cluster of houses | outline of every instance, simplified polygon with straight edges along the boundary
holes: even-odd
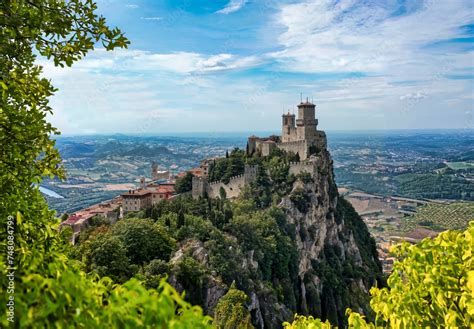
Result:
[[[112,224],[122,218],[125,213],[147,209],[160,202],[171,198],[175,196],[175,185],[176,179],[184,176],[186,172],[182,172],[174,176],[168,171],[161,171],[157,170],[157,166],[154,162],[152,165],[152,181],[147,184],[144,176],[140,180],[140,184],[139,188],[128,191],[110,200],[99,203],[78,211],[70,215],[59,225],[59,230],[67,226],[71,227],[73,232],[72,243],[83,228],[89,225],[91,219],[96,216],[108,219]],[[209,160],[204,160],[199,167],[190,169],[187,172],[191,172],[195,177],[207,177],[209,168]]]
[[[108,219],[111,223],[115,223],[119,218],[123,217],[122,200],[120,196],[118,196],[111,200],[105,201],[98,204],[93,205],[87,208],[79,210],[71,215],[64,221],[60,223],[59,230],[67,226],[71,227],[73,232],[72,239],[73,244],[77,236],[81,231],[81,230],[89,225],[90,221],[93,217],[98,216]]]

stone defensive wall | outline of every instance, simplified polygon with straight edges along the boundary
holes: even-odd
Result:
[[[307,152],[307,144],[305,140],[300,140],[302,141],[295,141],[278,143],[277,146],[278,148],[288,152],[298,153],[301,158],[306,158]]]
[[[313,162],[307,161],[304,161],[300,162],[290,162],[289,167],[289,173],[295,175],[297,175],[303,172],[307,172],[313,176],[315,175],[316,167],[315,163]]]
[[[228,184],[223,183],[222,181],[218,181],[210,183],[208,189],[207,193],[210,198],[216,198],[220,197],[220,192],[221,186],[225,190],[227,198],[234,198],[239,196],[242,187],[245,186],[246,180],[244,174],[231,177]]]
[[[206,194],[211,198],[220,198],[220,191],[222,187],[225,190],[227,198],[234,198],[238,197],[243,187],[248,184],[256,180],[258,171],[258,166],[246,166],[244,174],[231,177],[227,184],[221,181],[208,182],[206,178],[198,177],[193,177],[193,183],[192,194],[193,198],[198,198],[203,196]],[[314,177],[318,174],[318,169],[324,166],[323,159],[319,156],[311,156],[310,159],[298,162],[289,162],[289,173],[295,175],[305,172]],[[302,142],[289,142],[288,144],[300,143]]]
[[[289,173],[295,175],[297,175],[303,172],[307,172],[313,176],[317,173],[317,165],[315,161],[311,161],[305,160],[307,161],[295,162],[290,162],[289,165]],[[285,165],[281,165],[282,167]]]
[[[209,198],[220,198],[220,191],[221,187],[225,190],[227,198],[235,198],[239,196],[241,190],[245,185],[250,183],[256,179],[258,171],[258,166],[250,166],[246,165],[244,170],[244,174],[238,175],[230,178],[227,184],[221,181],[216,181],[209,183],[206,178],[193,177],[193,181],[192,194],[193,198],[203,197],[206,192]]]

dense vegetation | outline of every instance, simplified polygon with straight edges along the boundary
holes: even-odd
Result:
[[[176,180],[175,189],[176,193],[180,194],[183,193],[188,192],[192,190],[192,182],[193,174],[189,172],[186,172],[183,177],[181,177]]]
[[[349,327],[356,328],[470,328],[474,322],[474,259],[473,255],[474,225],[474,220],[464,232],[448,231],[442,233],[435,239],[425,239],[415,246],[405,243],[396,246],[391,250],[399,260],[394,266],[393,271],[388,280],[388,287],[381,289],[375,287],[371,289],[372,298],[371,305],[376,315],[375,323],[369,323],[357,313],[347,310]],[[319,328],[328,329],[332,326],[328,323],[311,317],[297,316],[293,322],[284,324],[285,329]]]
[[[80,243],[70,255],[84,262],[83,270],[109,276],[122,283],[133,276],[147,278],[150,287],[166,274],[175,275],[179,282],[186,288],[188,300],[199,303],[210,272],[214,272],[229,287],[234,281],[237,287],[248,293],[256,289],[255,282],[262,280],[270,282],[277,279],[281,282],[273,289],[280,291],[282,302],[289,303],[291,307],[295,307],[294,287],[291,282],[296,282],[296,271],[297,251],[291,237],[295,235],[294,228],[286,223],[284,213],[275,207],[260,210],[253,200],[243,200],[232,202],[225,200],[196,200],[186,197],[160,203],[155,207],[135,216],[149,217],[151,219],[127,218],[114,225],[108,225],[100,222],[82,233],[79,238]],[[186,241],[199,241],[210,255],[208,268],[204,269],[202,265],[190,258],[192,250],[186,250],[183,259],[169,261],[170,251]],[[252,251],[254,259],[259,265],[257,270],[240,266],[247,254]],[[114,248],[109,254],[109,265],[103,263],[99,253],[104,252],[103,248]],[[148,274],[159,275],[152,281]],[[155,271],[150,271],[149,267],[156,267]],[[109,247],[112,242],[115,247]]]
[[[2,250],[0,254],[1,286],[0,303],[4,307],[0,327],[42,328],[71,326],[81,328],[141,327],[151,325],[172,328],[209,328],[210,319],[204,316],[200,307],[190,307],[168,283],[160,282],[157,290],[147,290],[138,280],[131,280],[122,285],[115,285],[110,278],[87,274],[80,269],[80,264],[67,258],[69,244],[67,237],[59,236],[56,230],[57,222],[53,212],[49,210],[37,186],[45,176],[63,176],[58,152],[50,135],[58,133],[46,120],[46,115],[53,112],[47,100],[55,91],[48,80],[41,77],[42,69],[35,61],[38,53],[53,60],[54,64],[60,66],[69,65],[81,58],[99,42],[108,50],[118,47],[124,47],[129,43],[118,29],[109,29],[104,18],[96,15],[96,5],[91,1],[49,1],[43,0],[27,1],[5,0],[0,2],[0,146],[0,246]],[[113,265],[113,271],[120,277],[128,274],[118,272],[122,262],[126,262],[120,240],[112,236],[101,236],[95,241],[105,248],[111,248],[104,240],[110,241],[118,249],[109,251],[115,253],[118,263]],[[97,253],[88,255],[100,273],[105,262]]]
[[[133,277],[143,281],[147,287],[154,288],[165,277],[176,286],[185,291],[187,301],[205,306],[207,294],[218,286],[227,291],[232,284],[244,297],[242,303],[248,305],[248,298],[251,294],[268,296],[267,312],[274,312],[273,305],[281,303],[294,312],[299,310],[300,297],[298,270],[298,251],[295,242],[297,233],[294,224],[290,224],[283,209],[277,206],[284,197],[288,197],[300,212],[305,213],[313,206],[306,190],[301,187],[292,190],[294,183],[298,181],[305,186],[313,183],[313,176],[304,172],[296,176],[289,174],[289,162],[294,160],[294,155],[276,149],[269,157],[249,156],[236,148],[225,158],[217,160],[222,174],[228,173],[233,163],[259,164],[257,181],[244,188],[238,200],[200,198],[196,200],[186,196],[164,201],[145,211],[128,214],[126,219],[112,226],[100,221],[96,222],[79,236],[78,245],[70,256],[82,261],[84,271],[108,276],[121,283]],[[342,251],[339,247],[325,247],[321,261],[312,263],[314,269],[304,280],[312,280],[313,274],[323,281],[322,302],[309,302],[309,310],[320,316],[337,321],[344,321],[344,308],[367,297],[351,295],[347,292],[347,286],[355,279],[363,279],[373,283],[379,280],[380,264],[374,261],[376,254],[375,242],[370,236],[365,225],[347,201],[339,197],[335,211],[337,221],[346,223],[340,238],[353,234],[366,268],[356,266],[353,259],[340,260]],[[115,244],[108,267],[96,253],[103,250],[105,242]],[[314,301],[321,299],[316,291],[308,290],[307,297],[314,293]],[[336,188],[330,188],[331,197],[337,197]],[[152,241],[157,241],[161,248],[149,246]],[[217,176],[214,166],[211,171],[216,179],[225,179]],[[221,323],[223,318],[218,316],[215,323]],[[173,251],[175,256],[170,260],[170,255]]]
[[[230,288],[226,295],[222,297],[216,307],[213,324],[218,329],[247,329],[253,328],[251,321],[251,316],[246,306],[248,302],[248,296],[243,292],[235,288],[234,283]]]

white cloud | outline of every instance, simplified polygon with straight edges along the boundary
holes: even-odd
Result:
[[[138,50],[123,50],[119,49],[112,52],[108,52],[103,49],[98,49],[88,55],[82,60],[74,64],[74,69],[81,70],[114,70],[118,72],[129,70],[139,72],[154,72],[158,71],[182,74],[198,74],[215,73],[223,71],[239,70],[257,66],[265,61],[264,57],[254,56],[239,56],[225,53],[213,55],[207,55],[198,53],[190,52],[158,53]],[[48,71],[48,75],[55,74],[63,75],[68,73],[68,69],[55,68],[49,61],[39,61]]]
[[[470,6],[468,0],[442,1],[431,1],[411,13],[392,17],[392,12],[396,10],[396,6],[383,6],[375,2],[365,3],[360,1],[348,0],[337,2],[330,0],[312,0],[288,5],[282,5],[276,19],[284,29],[278,40],[284,49],[272,54],[285,70],[303,72],[342,72],[355,71],[403,75],[407,73],[411,75],[428,75],[433,69],[444,65],[445,56],[441,56],[434,51],[427,50],[426,46],[435,42],[460,36],[459,27],[471,23],[474,19],[473,11],[466,9]]]
[[[221,72],[249,67],[261,62],[258,58],[244,57],[228,54],[207,55],[195,53],[180,52],[169,54],[162,54],[136,50],[118,50],[110,53],[100,49],[89,54],[81,61],[74,64],[72,68],[57,68],[51,62],[44,60],[37,61],[44,67],[44,76],[50,79],[59,90],[52,99],[54,115],[50,117],[51,122],[66,134],[97,133],[147,133],[189,131],[247,130],[251,126],[239,126],[235,124],[241,117],[243,110],[253,113],[260,108],[259,117],[279,120],[278,115],[273,117],[268,114],[277,107],[279,97],[275,93],[271,98],[265,96],[272,92],[267,90],[254,100],[255,90],[259,89],[259,82],[247,80],[243,83],[230,80]],[[254,129],[264,126],[255,122]],[[268,107],[272,102],[276,107]]]
[[[72,68],[60,69],[44,61],[45,76],[52,79],[59,91],[53,99],[54,114],[52,122],[66,133],[81,133],[92,131],[100,133],[139,132],[150,133],[184,131],[231,131],[279,129],[281,111],[293,108],[301,92],[314,96],[321,129],[426,128],[454,128],[472,124],[472,81],[448,79],[449,75],[472,76],[472,60],[474,52],[458,52],[425,47],[436,41],[463,36],[457,27],[467,24],[472,17],[472,12],[460,1],[433,1],[411,13],[392,17],[393,8],[377,5],[368,7],[365,2],[345,0],[338,1],[320,0],[280,5],[276,18],[283,30],[277,39],[282,50],[268,54],[240,55],[230,53],[204,54],[191,51],[160,53],[140,50],[94,51]],[[270,73],[227,75],[228,72],[259,66],[270,62]],[[334,73],[355,71],[366,73],[353,78],[334,77]],[[282,74],[277,70],[293,72],[320,73],[318,77]],[[225,8],[238,10],[244,2],[231,1]]]
[[[139,8],[139,6],[135,4],[127,4],[124,6],[131,9],[135,9]]]
[[[237,11],[241,9],[248,1],[249,0],[231,0],[224,8],[218,11],[217,12],[217,13],[224,14],[229,14]]]
[[[76,64],[80,68],[84,68],[88,69],[98,67],[120,70],[149,71],[159,71],[172,72],[182,74],[194,74],[242,69],[248,68],[258,65],[262,62],[261,58],[254,56],[241,57],[239,56],[228,54],[206,55],[192,52],[178,52],[165,54],[134,50],[119,50],[112,52],[106,52],[102,50],[95,52],[93,55]]]
[[[141,17],[142,20],[157,21],[163,20],[163,18],[161,17]]]
[[[410,93],[400,96],[400,100],[415,100],[415,101],[423,99],[428,97],[427,96],[426,93],[422,91],[419,91],[415,93]]]
[[[306,0],[301,2],[281,5],[274,21],[283,29],[277,40],[282,49],[269,55],[278,62],[281,71],[312,73],[317,73],[330,76],[336,73],[359,72],[366,74],[360,78],[316,80],[313,84],[303,83],[300,89],[314,94],[321,105],[320,121],[331,126],[337,121],[337,129],[392,128],[452,128],[465,125],[467,109],[472,108],[472,80],[453,80],[448,76],[457,75],[472,78],[472,72],[474,52],[439,44],[447,40],[464,37],[461,27],[472,23],[474,16],[471,1],[465,0],[416,2],[420,6],[400,15],[393,15],[400,2],[368,2],[352,0]]]

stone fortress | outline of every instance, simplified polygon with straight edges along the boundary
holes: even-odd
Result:
[[[250,155],[256,152],[263,156],[269,155],[273,148],[277,148],[298,154],[301,160],[307,159],[309,155],[317,152],[320,150],[326,149],[327,143],[326,135],[324,131],[317,130],[318,121],[315,116],[315,105],[307,100],[297,105],[298,109],[298,119],[296,119],[294,114],[287,113],[282,115],[282,136],[270,136],[266,138],[262,138],[255,136],[248,137],[248,151]]]
[[[318,165],[318,158],[312,155],[326,149],[327,145],[327,139],[324,131],[317,130],[318,121],[315,116],[315,105],[307,100],[297,105],[298,109],[298,119],[296,119],[294,114],[287,113],[282,115],[282,136],[272,136],[261,138],[253,135],[248,138],[247,150],[248,154],[258,154],[262,156],[268,156],[274,148],[278,148],[288,152],[292,152],[299,155],[300,162],[296,162],[290,163],[290,173],[295,175],[302,172],[308,172],[313,176]],[[227,184],[221,181],[213,182],[208,182],[208,178],[207,174],[210,166],[214,160],[212,158],[202,161],[200,168],[204,174],[199,176],[194,176],[192,182],[192,194],[193,198],[198,198],[206,195],[211,198],[216,198],[220,197],[221,189],[225,190],[227,198],[236,198],[240,193],[242,187],[252,182],[257,178],[258,166],[252,166],[246,165],[242,175],[231,177]]]

